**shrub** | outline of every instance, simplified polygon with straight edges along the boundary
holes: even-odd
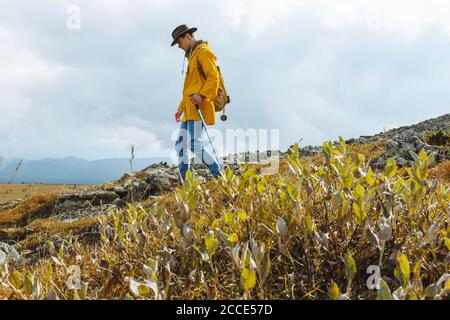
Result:
[[[426,131],[423,136],[424,139],[428,144],[438,146],[450,146],[450,131],[441,129],[437,131]]]
[[[142,204],[130,204],[124,210],[112,210],[110,215],[99,219],[101,240],[97,245],[80,244],[74,237],[57,244],[47,242],[48,257],[31,266],[13,267],[2,264],[0,279],[6,279],[3,284],[14,298],[25,299],[59,298],[64,299],[91,299],[108,298],[131,299],[410,299],[448,299],[450,288],[449,264],[450,260],[450,219],[448,212],[450,190],[447,184],[428,178],[431,157],[423,150],[414,156],[414,163],[405,177],[398,174],[396,163],[391,158],[382,172],[373,172],[364,155],[350,156],[344,141],[340,138],[340,145],[334,148],[331,142],[323,143],[323,161],[318,165],[299,158],[298,147],[289,155],[286,163],[289,171],[274,175],[258,175],[254,166],[243,166],[239,176],[227,169],[223,180],[212,180],[204,185],[188,171],[185,185],[145,208]],[[72,265],[80,267],[81,279],[76,289],[66,280],[72,278]],[[381,276],[368,289],[368,270],[380,270]]]

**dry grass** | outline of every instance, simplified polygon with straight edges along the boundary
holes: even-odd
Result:
[[[377,158],[382,155],[386,153],[386,145],[385,141],[380,141],[375,143],[367,144],[353,145],[349,146],[349,153],[351,157],[352,161],[358,162],[358,154],[362,154],[368,159],[372,159]]]
[[[203,184],[188,177],[186,185],[162,196],[157,202],[153,199],[129,207],[104,218],[99,228],[102,235],[100,242],[94,245],[76,245],[68,240],[61,250],[55,250],[51,259],[45,257],[34,264],[15,268],[22,274],[34,271],[42,286],[41,299],[53,288],[62,299],[82,298],[101,299],[155,298],[154,288],[158,288],[157,295],[170,299],[391,299],[393,294],[400,299],[446,298],[446,291],[433,292],[424,289],[438,280],[446,270],[444,259],[448,251],[446,242],[448,217],[436,228],[431,226],[442,214],[448,204],[447,194],[441,186],[430,193],[423,189],[410,189],[411,182],[422,185],[423,181],[414,176],[405,180],[399,176],[377,172],[372,181],[354,173],[360,163],[351,161],[352,156],[350,151],[341,164],[335,159],[332,166],[341,166],[338,173],[322,163],[320,169],[292,158],[281,162],[279,175],[259,176],[255,173],[260,167],[251,167],[239,177],[227,172],[227,181],[210,180]],[[52,236],[53,232],[59,230],[66,235],[95,223],[88,220],[65,226],[50,219],[38,219],[29,224],[40,231],[43,238]],[[384,290],[372,291],[366,288],[367,275],[366,267],[379,263],[386,278]],[[72,264],[80,266],[86,289],[75,292],[66,288],[67,273],[63,267]],[[392,200],[392,214],[382,227],[390,229],[389,235],[382,235],[381,226],[383,208]],[[358,216],[351,202],[363,204],[368,217]],[[351,166],[350,174],[355,183],[347,187],[345,166]],[[386,184],[402,186],[392,198]],[[367,236],[367,227],[377,240],[383,239],[382,248]],[[420,230],[432,230],[438,237],[438,242]],[[21,289],[21,295],[15,294],[11,298],[24,298],[27,289]],[[51,281],[45,280],[49,267],[53,270]],[[416,168],[420,177],[425,169],[425,165]],[[379,198],[370,196],[376,190],[380,191]],[[185,229],[188,224],[192,231],[190,237]],[[371,228],[367,217],[375,222]],[[332,196],[338,193],[342,201]],[[134,290],[129,281],[135,281]],[[325,232],[329,239],[322,238]]]
[[[34,231],[28,234],[21,240],[20,245],[22,250],[28,249],[33,250],[38,246],[43,244],[47,239],[51,239],[57,237],[64,238],[78,236],[88,232],[96,232],[99,222],[98,217],[88,217],[72,222],[63,222],[54,218],[40,219],[35,220],[26,226]]]
[[[165,299],[337,299],[390,299],[394,293],[401,299],[445,298],[445,293],[431,293],[424,289],[437,281],[448,268],[444,260],[449,251],[448,241],[450,234],[448,215],[442,214],[448,210],[448,183],[444,182],[432,190],[420,187],[435,174],[440,177],[448,174],[448,161],[431,170],[426,178],[424,173],[430,160],[416,166],[417,176],[407,177],[384,170],[375,172],[371,181],[367,171],[362,176],[357,169],[368,170],[358,159],[358,153],[364,154],[367,161],[384,151],[384,143],[363,146],[349,146],[346,152],[337,152],[341,157],[327,164],[322,155],[281,161],[279,173],[271,176],[261,176],[255,173],[264,165],[250,166],[240,177],[228,172],[226,181],[212,179],[204,184],[190,177],[184,187],[124,209],[104,218],[98,227],[102,236],[99,243],[75,245],[69,238],[62,249],[32,264],[14,268],[23,275],[35,272],[34,281],[40,281],[42,299],[53,289],[62,299],[85,298],[93,299],[155,298],[151,288],[156,286]],[[87,218],[70,224],[33,215],[26,225],[35,231],[21,242],[30,248],[54,237],[76,236],[97,227],[98,218]],[[367,265],[381,265],[387,288],[378,292],[366,289]],[[63,266],[79,264],[87,290],[74,292],[66,287],[67,272]],[[31,297],[25,288],[11,298]],[[244,252],[249,244],[249,250],[237,257],[241,264],[237,263],[233,251]],[[50,281],[45,280],[48,268],[53,270]],[[137,282],[140,290],[133,290],[130,279]],[[9,297],[10,293],[0,291],[0,297]],[[9,232],[19,232],[19,228],[10,227]],[[364,214],[358,213],[355,208],[364,208]],[[270,272],[265,275],[268,260]],[[367,228],[373,235],[368,237]]]
[[[49,239],[79,236],[85,233],[96,232],[99,221],[97,217],[88,217],[72,222],[64,222],[51,217],[49,218],[38,218],[29,222],[27,225],[18,227],[12,226],[6,228],[2,228],[0,234],[0,241],[8,239],[6,240],[14,241],[20,248],[20,250],[33,250],[44,243]]]
[[[43,217],[48,217],[52,212],[52,210],[56,202],[57,198],[56,194],[43,194],[34,196],[15,207],[7,209],[0,211],[0,227],[3,228],[14,226],[24,226],[31,222],[32,220]]]
[[[40,195],[48,193],[57,193],[74,192],[83,190],[87,187],[83,185],[79,185],[47,184],[0,184],[0,203],[12,200],[21,199],[27,199],[31,197],[36,195]]]
[[[0,299],[7,299],[12,295],[13,291],[11,289],[1,286],[0,287]]]
[[[357,144],[348,146],[348,153],[352,160],[352,161],[358,162],[358,154],[362,154],[368,159],[374,159],[386,153],[386,143],[383,141],[367,144]],[[322,153],[311,157],[302,157],[302,154],[300,152],[300,160],[302,164],[309,162],[313,163],[314,165],[318,166],[322,164],[324,159]]]
[[[446,161],[440,163],[436,166],[430,170],[429,174],[430,178],[439,180],[446,183],[450,183],[450,160],[446,160]]]

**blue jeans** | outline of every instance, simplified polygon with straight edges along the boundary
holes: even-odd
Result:
[[[202,138],[203,132],[203,126],[201,121],[189,120],[181,123],[177,140],[175,144],[175,149],[178,155],[178,167],[182,181],[184,181],[186,173],[190,168],[190,155],[189,151],[193,153],[198,158],[208,167],[212,175],[215,177],[220,174],[220,165],[207,149],[204,147]]]

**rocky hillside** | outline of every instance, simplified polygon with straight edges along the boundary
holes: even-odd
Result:
[[[450,113],[445,115],[418,123],[413,125],[396,128],[369,136],[362,136],[346,140],[346,143],[350,145],[364,145],[381,142],[385,143],[386,151],[373,159],[373,165],[378,168],[384,167],[389,158],[394,157],[399,166],[405,166],[410,165],[413,160],[411,152],[419,153],[422,148],[435,155],[435,161],[439,162],[450,159],[450,154],[448,142],[447,145],[434,145],[426,141],[426,132],[437,132],[441,131],[450,133]],[[321,146],[308,146],[299,149],[301,154],[309,156],[318,154],[322,151]]]
[[[51,212],[51,216],[62,221],[72,222],[85,217],[107,214],[110,210],[124,207],[126,203],[145,201],[149,199],[156,199],[163,194],[171,190],[178,185],[178,171],[176,166],[169,165],[165,161],[149,166],[140,171],[131,174],[126,173],[119,179],[103,184],[87,187],[84,191],[59,195]],[[384,167],[389,158],[394,157],[398,166],[409,166],[414,159],[411,152],[419,153],[422,148],[434,156],[436,164],[446,160],[450,160],[450,150],[449,145],[436,145],[428,144],[424,136],[428,132],[436,132],[441,131],[450,132],[450,113],[436,118],[427,120],[417,124],[393,129],[370,136],[361,136],[357,138],[346,140],[347,145],[353,146],[376,145],[379,149],[372,154],[371,164],[374,169]],[[292,146],[286,152],[278,151],[234,154],[223,158],[224,165],[238,173],[240,165],[246,163],[254,164],[265,163],[270,156],[274,157],[278,155],[280,160],[285,159],[287,155],[291,153]],[[308,146],[299,148],[299,156],[310,157],[319,155],[322,150],[322,146]],[[211,177],[207,168],[202,165],[193,165],[196,175],[206,180]],[[6,210],[20,205],[21,199],[0,204],[0,210]],[[0,232],[0,240],[8,240],[1,238]],[[334,142],[335,146],[339,142]]]
[[[136,204],[147,208],[162,201],[175,201],[173,191],[181,192],[178,186],[178,169],[163,162],[158,164],[154,164],[138,172],[123,175],[120,179],[87,188],[83,191],[60,194],[50,194],[37,197],[24,201],[14,201],[0,204],[0,258],[17,265],[25,265],[38,261],[50,253],[47,245],[49,240],[57,247],[74,236],[83,243],[96,243],[100,241],[99,217],[103,218],[127,209],[129,204]],[[430,156],[427,166],[436,170],[435,176],[443,177],[442,183],[449,185],[450,137],[450,113],[443,116],[425,121],[418,124],[394,129],[371,136],[363,136],[345,141],[349,149],[342,156],[351,158],[364,163],[364,170],[382,171],[390,159],[394,159],[400,170],[409,168],[417,158],[423,148]],[[277,151],[234,155],[224,158],[225,167],[237,176],[241,175],[242,164],[247,162],[256,169],[264,165],[270,156],[278,156],[281,161],[279,179],[290,179],[288,166],[292,161],[293,151],[297,149],[293,146],[285,152]],[[325,149],[320,146],[306,146],[298,149],[299,158],[311,163],[323,162]],[[205,183],[211,175],[203,165],[194,165],[195,176],[200,178],[200,183]],[[284,185],[272,182],[274,186],[271,192]],[[335,141],[334,146],[339,147],[339,143]],[[264,187],[258,184],[258,190]],[[224,194],[231,192],[225,189]],[[246,172],[243,178],[248,177]]]

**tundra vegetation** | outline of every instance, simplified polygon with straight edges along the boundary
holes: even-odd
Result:
[[[185,184],[160,198],[138,203],[130,203],[123,209],[111,210],[109,215],[94,219],[101,235],[98,243],[82,243],[75,234],[58,244],[47,241],[45,254],[36,261],[22,265],[13,265],[0,255],[0,297],[10,299],[353,299],[448,299],[450,295],[450,229],[448,161],[435,166],[432,156],[423,150],[412,154],[414,161],[412,167],[398,168],[394,159],[390,159],[383,170],[373,170],[370,164],[375,151],[368,151],[371,146],[351,148],[340,137],[339,144],[323,143],[321,156],[309,158],[302,157],[296,144],[281,165],[277,175],[260,175],[261,165],[242,165],[240,175],[226,169],[226,179],[214,179],[203,183],[189,172]],[[379,270],[380,277],[375,279],[374,286],[368,286],[369,270]],[[74,281],[73,265],[79,268],[79,281]]]

